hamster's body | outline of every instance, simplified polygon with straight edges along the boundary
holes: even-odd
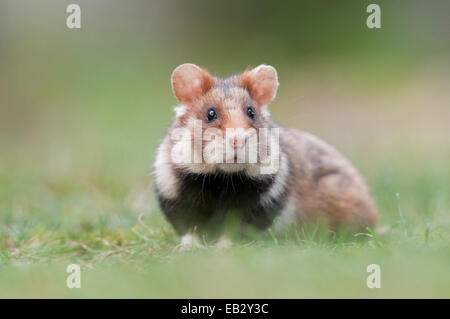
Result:
[[[244,223],[262,230],[268,229],[276,217],[275,230],[282,230],[294,224],[300,227],[305,223],[313,223],[320,219],[326,219],[331,230],[343,226],[354,230],[376,225],[377,212],[364,180],[350,162],[335,149],[311,134],[294,129],[282,127],[272,120],[267,110],[267,104],[274,98],[278,84],[275,68],[265,65],[224,80],[213,77],[205,70],[191,64],[184,64],[175,69],[171,79],[175,94],[182,104],[177,109],[176,117],[158,148],[154,169],[155,187],[160,206],[168,220],[183,238],[182,243],[188,245],[200,245],[195,236],[204,234],[218,237],[222,232],[224,217],[231,212],[238,213]],[[258,149],[257,162],[237,163],[236,153],[246,147],[247,156],[252,144]],[[276,153],[276,169],[265,171],[261,150],[267,150],[268,157]],[[264,129],[277,131],[276,141],[271,138],[263,141],[259,136],[252,142],[253,133]],[[198,131],[208,136],[209,130],[213,130],[214,139],[204,137],[199,145],[191,140]],[[174,160],[174,153],[181,154],[196,160],[186,161]],[[206,151],[218,147],[225,152],[212,155]],[[227,129],[236,129],[229,137]],[[228,145],[235,153],[228,155]]]

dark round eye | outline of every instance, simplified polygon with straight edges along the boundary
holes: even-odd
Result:
[[[255,113],[253,109],[251,108],[253,107],[248,107],[247,110],[247,114],[250,119],[254,119],[255,115]]]
[[[215,109],[214,108],[210,108],[209,110],[208,108],[207,115],[207,120],[210,122],[215,120],[216,118],[217,120],[217,113]]]

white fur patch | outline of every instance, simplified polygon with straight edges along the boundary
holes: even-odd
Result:
[[[174,109],[176,117],[179,117],[185,115],[187,111],[187,107],[184,105],[179,105],[175,107],[174,108]]]
[[[275,222],[274,228],[275,232],[275,233],[279,234],[284,231],[288,229],[293,225],[297,226],[297,219],[296,210],[295,199],[292,195],[288,199],[286,204]]]
[[[155,182],[158,189],[161,194],[167,199],[176,198],[178,194],[178,183],[177,179],[172,170],[172,166],[168,154],[167,145],[168,143],[165,139],[160,145],[158,149],[154,165],[154,172]]]
[[[285,155],[281,154],[280,167],[273,183],[269,189],[261,197],[261,203],[264,205],[269,205],[273,201],[277,199],[282,193],[284,189],[288,179],[289,169],[288,161]]]

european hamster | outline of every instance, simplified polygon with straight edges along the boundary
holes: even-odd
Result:
[[[267,106],[275,97],[279,83],[276,69],[268,65],[262,65],[224,79],[211,75],[208,71],[193,64],[186,63],[179,66],[172,72],[171,81],[174,94],[181,104],[175,108],[175,118],[158,147],[154,167],[155,190],[161,210],[180,236],[182,247],[201,246],[198,236],[220,237],[223,231],[224,218],[229,211],[238,212],[242,223],[264,231],[275,221],[274,229],[280,231],[294,224],[301,228],[304,223],[313,223],[319,219],[325,219],[331,230],[343,227],[357,230],[376,224],[378,214],[365,182],[353,165],[334,148],[311,134],[295,129],[283,127],[271,119]],[[221,237],[218,243],[230,243]]]

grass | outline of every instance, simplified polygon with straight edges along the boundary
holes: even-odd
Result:
[[[1,172],[1,199],[11,198],[9,208],[2,200],[0,247],[0,297],[178,297],[182,298],[221,297],[375,297],[450,297],[450,277],[446,269],[450,268],[450,255],[449,192],[437,193],[431,199],[429,186],[448,190],[448,175],[436,176],[424,169],[413,177],[399,164],[393,176],[380,165],[367,173],[381,214],[381,225],[390,226],[391,230],[383,236],[377,236],[370,228],[366,234],[353,238],[324,238],[316,227],[294,236],[276,236],[272,231],[268,237],[248,242],[237,242],[230,250],[219,250],[210,244],[206,249],[182,252],[175,249],[178,239],[157,208],[148,179],[136,186],[133,179],[110,175],[107,169],[103,174],[91,175],[73,173],[36,175],[13,170]],[[82,270],[82,289],[67,289],[65,282],[67,277],[66,268],[69,263],[78,263]],[[366,287],[366,267],[373,263],[381,265],[382,289],[370,289]],[[402,199],[398,196],[397,191],[402,192]],[[422,212],[418,207],[426,207]]]

